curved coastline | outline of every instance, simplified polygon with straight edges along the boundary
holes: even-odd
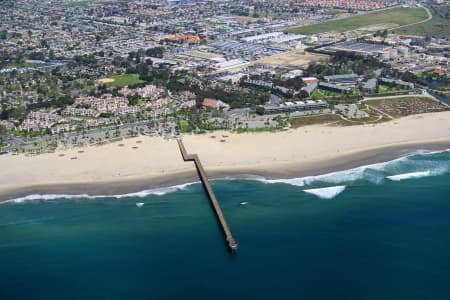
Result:
[[[444,151],[450,149],[450,141],[420,143],[384,146],[378,148],[337,156],[329,160],[318,161],[310,164],[291,164],[287,166],[274,164],[257,168],[235,168],[229,169],[217,167],[208,171],[212,180],[281,180],[311,176],[315,176],[337,172],[374,164],[387,162],[422,151]],[[94,198],[102,198],[113,197],[120,198],[132,194],[144,192],[148,195],[152,194],[165,193],[165,190],[177,190],[186,185],[198,183],[199,179],[195,171],[176,172],[159,176],[143,177],[122,180],[72,183],[59,183],[20,187],[9,190],[0,190],[0,203],[8,202],[13,199],[23,198],[32,195],[68,195],[75,198],[84,198],[88,195]]]
[[[215,132],[204,135],[187,135],[182,138],[189,154],[198,154],[206,171],[211,179],[226,178],[248,178],[258,176],[269,179],[284,179],[318,175],[391,160],[419,150],[444,150],[450,148],[450,111],[410,116],[383,123],[368,125],[344,126],[315,125],[274,133],[243,133]],[[0,156],[0,202],[32,194],[65,194],[118,195],[198,181],[197,172],[193,163],[183,161],[176,141],[154,137],[142,136],[100,146],[68,149],[32,157],[21,155],[8,155]]]

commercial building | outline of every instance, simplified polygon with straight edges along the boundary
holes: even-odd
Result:
[[[309,100],[305,102],[303,101],[287,102],[277,105],[266,105],[261,108],[264,108],[256,111],[265,114],[270,114],[287,113],[299,111],[312,110],[323,109],[328,108],[328,103],[322,100],[313,101],[313,100]]]

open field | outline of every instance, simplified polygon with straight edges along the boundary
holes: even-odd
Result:
[[[302,50],[294,50],[283,53],[265,57],[255,61],[250,64],[254,65],[263,64],[275,66],[288,67],[298,67],[307,66],[311,61],[325,60],[326,56],[309,53]]]
[[[288,32],[303,34],[314,34],[331,31],[343,32],[357,29],[362,27],[375,25],[378,24],[389,24],[393,27],[405,25],[421,21],[427,19],[427,14],[425,10],[420,8],[396,8],[387,10],[341,19],[305,26],[290,29]]]
[[[116,87],[120,88],[122,87],[140,83],[145,82],[141,80],[140,80],[138,74],[123,74],[119,75],[115,75],[110,78],[114,81],[107,83],[108,88],[109,87]]]
[[[412,96],[410,97],[389,98],[385,99],[369,100],[365,101],[366,104],[371,106],[381,111],[390,116],[396,118],[409,115],[441,111],[448,110],[448,107],[437,101],[429,97],[424,97]]]
[[[423,23],[410,26],[393,30],[394,33],[407,35],[428,36],[439,38],[445,38],[450,39],[450,19],[446,19],[441,17],[432,10],[433,18],[428,21]]]
[[[76,1],[68,2],[66,5],[70,7],[85,7],[89,5],[92,1],[90,0],[83,0],[81,1]]]

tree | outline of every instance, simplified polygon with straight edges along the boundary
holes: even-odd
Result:
[[[0,125],[0,144],[2,144],[6,135],[7,131],[6,127],[2,125]]]

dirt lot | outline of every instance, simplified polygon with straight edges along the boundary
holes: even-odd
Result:
[[[302,50],[294,50],[290,51],[280,54],[278,54],[262,58],[253,62],[252,61],[252,65],[263,64],[281,67],[304,67],[308,65],[311,61],[325,60],[328,56],[314,54],[305,52]]]
[[[114,79],[110,78],[101,78],[103,79],[98,79],[97,82],[101,83],[106,83],[104,84],[109,83],[115,82],[114,81]]]

